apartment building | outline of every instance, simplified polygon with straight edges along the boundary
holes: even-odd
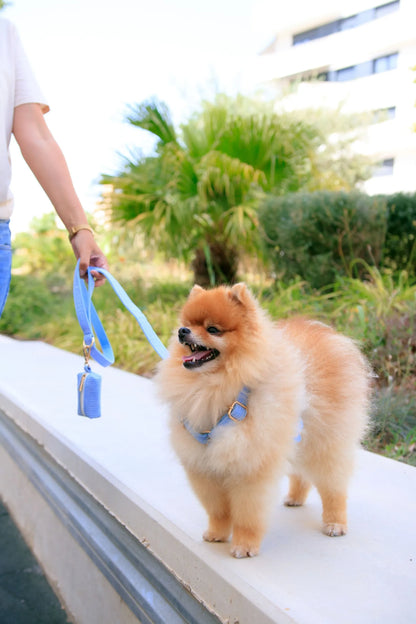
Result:
[[[374,157],[378,163],[371,179],[364,183],[363,190],[371,194],[416,191],[416,73],[413,69],[416,65],[416,0],[395,0],[380,3],[380,0],[315,0],[309,3],[305,0],[293,0],[273,16],[277,29],[273,41],[260,55],[258,66],[258,78],[281,94],[287,94],[291,87],[297,86],[285,99],[287,106],[293,108],[336,106],[342,101],[345,111],[368,111],[371,122],[363,142],[357,145],[357,149]]]

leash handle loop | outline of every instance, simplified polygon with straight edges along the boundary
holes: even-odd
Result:
[[[75,267],[73,286],[73,291],[75,310],[81,328],[84,334],[84,344],[89,348],[91,356],[101,365],[105,367],[115,363],[114,354],[109,340],[92,302],[92,297],[94,289],[94,282],[92,271],[98,272],[104,275],[118,297],[125,307],[135,318],[150,344],[162,359],[166,359],[169,355],[168,351],[154,331],[146,317],[130,298],[116,279],[106,269],[90,266],[87,270],[88,276],[87,287],[79,273],[79,259]],[[102,352],[95,345],[94,332],[100,344]]]

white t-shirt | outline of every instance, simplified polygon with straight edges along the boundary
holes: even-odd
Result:
[[[41,104],[43,112],[47,112],[49,108],[35,78],[23,48],[15,26],[3,17],[0,21],[0,219],[9,219],[13,209],[13,197],[10,190],[11,172],[11,165],[9,151],[13,122],[14,108],[22,104],[31,103],[37,103]]]

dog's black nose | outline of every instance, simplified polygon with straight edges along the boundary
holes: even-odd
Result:
[[[187,338],[191,333],[191,331],[189,328],[185,327],[181,327],[178,331],[178,337],[180,342],[185,342]]]

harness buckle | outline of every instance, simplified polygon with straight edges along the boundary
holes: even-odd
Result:
[[[245,410],[247,411],[247,409],[246,405],[245,405],[240,402],[236,400],[236,401],[233,402],[228,411],[228,416],[232,421],[236,422],[240,422],[240,420],[239,419],[234,417],[232,414],[233,409],[238,405],[239,406]]]

